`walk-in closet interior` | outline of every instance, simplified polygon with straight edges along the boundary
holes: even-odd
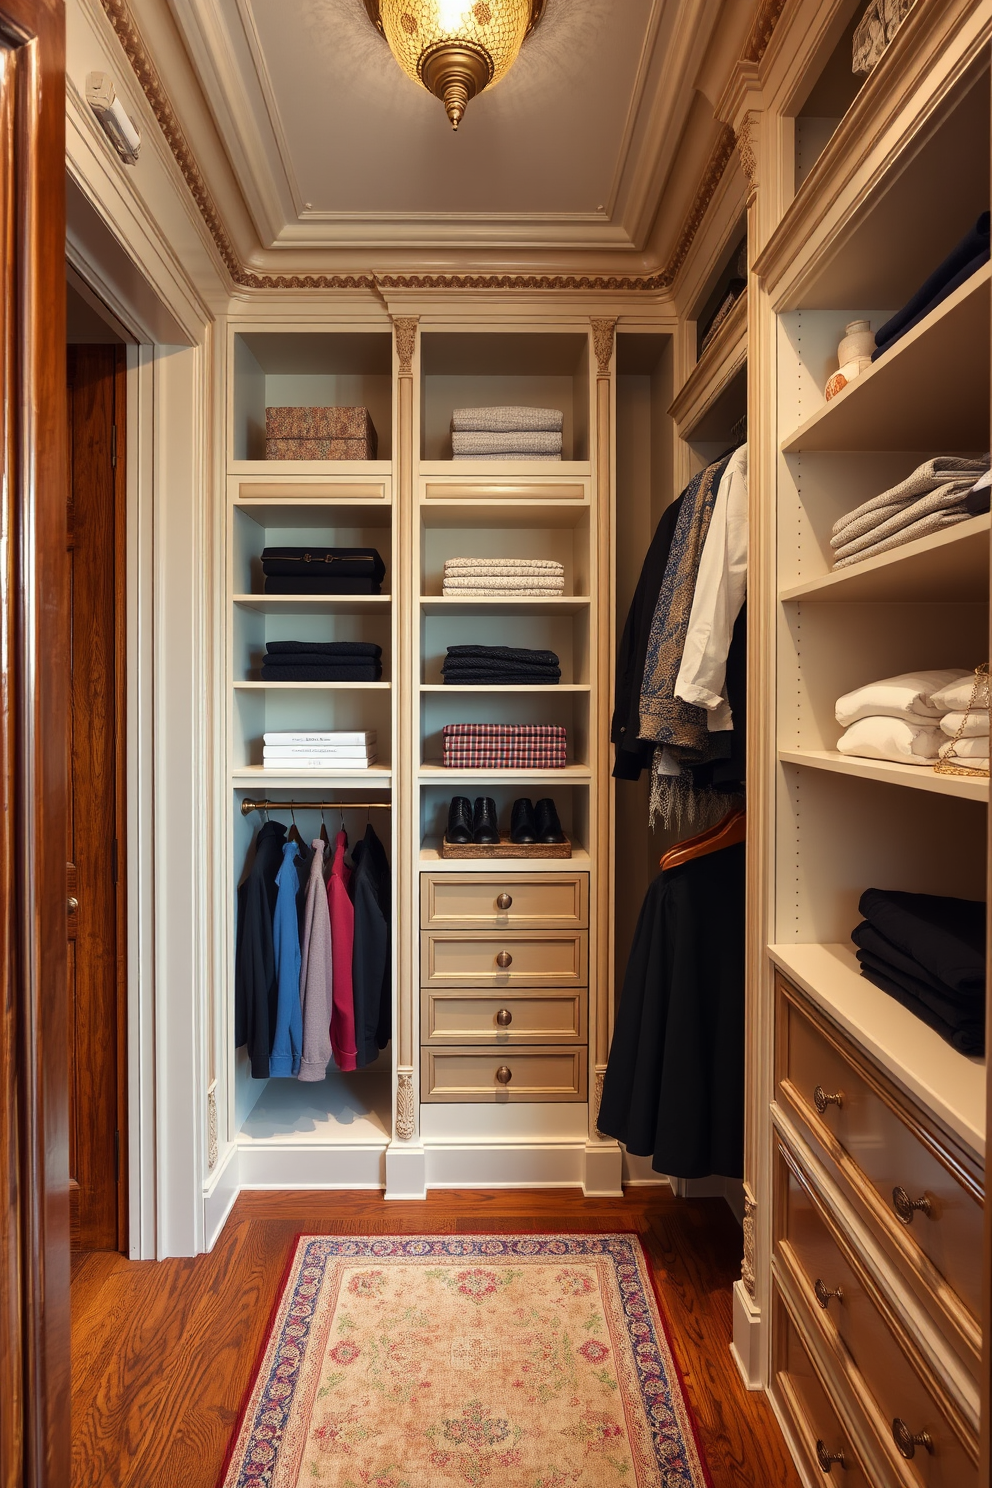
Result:
[[[629,1468],[606,1394],[586,1423],[582,1458],[528,1467],[510,1399],[430,1429],[436,1483],[654,1487],[991,1488],[992,1230],[985,1205],[989,718],[992,0],[336,0],[290,8],[263,0],[0,0],[6,37],[40,36],[65,114],[70,432],[69,540],[79,601],[81,483],[106,466],[108,724],[87,713],[79,647],[66,691],[71,741],[107,728],[101,890],[114,933],[97,947],[81,839],[86,782],[71,776],[69,879],[17,923],[62,946],[50,906],[68,894],[69,986],[85,988],[90,956],[106,971],[106,1069],[95,1068],[93,1013],[52,974],[3,1030],[2,1070],[34,1069],[4,1124],[5,1253],[36,1255],[18,1287],[62,1302],[0,1337],[28,1392],[73,1407],[73,1444],[0,1460],[1,1483],[150,1485],[152,1441],[170,1440],[166,1478],[186,1484],[409,1488],[415,1456],[376,1464],[334,1418],[310,1467],[287,1468],[282,1425],[251,1438],[252,1380],[297,1236],[523,1235],[639,1235],[670,1410],[639,1458],[631,1399],[654,1400],[639,1344],[610,1388],[628,1413]],[[247,1352],[185,1426],[127,1389],[149,1352],[126,1329],[154,1303],[155,1277],[199,1301],[177,1304],[163,1374],[191,1401],[202,1338],[237,1317]],[[513,1351],[498,1323],[484,1344],[489,1272],[464,1270],[456,1283],[477,1310],[444,1355],[480,1379]],[[65,1149],[72,1220],[73,1378],[31,1360],[68,1358],[68,1235],[23,1196],[57,1190]],[[555,1355],[562,1380],[620,1350],[621,1308],[609,1339]],[[113,1266],[80,1221],[102,1166]],[[129,1411],[160,1422],[127,1461],[106,1445]],[[326,1350],[343,1372],[307,1384],[319,1404],[365,1347],[356,1334]],[[66,1073],[41,1055],[69,1044],[70,1133],[55,1130]],[[11,837],[7,882],[36,824]],[[30,420],[3,447],[30,447]]]

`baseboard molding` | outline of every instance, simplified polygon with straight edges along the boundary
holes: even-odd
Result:
[[[765,1389],[765,1371],[761,1312],[740,1279],[733,1287],[733,1340],[731,1344],[731,1353],[747,1389],[753,1391]]]
[[[446,1141],[425,1141],[427,1188],[513,1188],[582,1186],[585,1174],[585,1143],[513,1143],[501,1144]]]
[[[654,1170],[651,1157],[634,1155],[621,1148],[623,1159],[623,1181],[625,1185],[639,1186],[660,1185],[671,1188],[672,1184],[667,1176]]]
[[[591,1141],[586,1144],[584,1155],[583,1192],[586,1197],[623,1197],[623,1154],[619,1144],[611,1140]]]
[[[284,1190],[301,1189],[330,1190],[359,1189],[382,1190],[385,1185],[385,1148],[366,1144],[322,1146],[311,1143],[269,1142],[239,1144],[240,1186],[246,1189]]]
[[[203,1195],[203,1243],[205,1252],[211,1251],[220,1235],[235,1203],[241,1188],[240,1177],[239,1148],[233,1143],[219,1162]]]
[[[385,1159],[386,1184],[384,1195],[385,1200],[422,1200],[426,1198],[426,1155],[423,1145],[394,1140],[386,1150]]]

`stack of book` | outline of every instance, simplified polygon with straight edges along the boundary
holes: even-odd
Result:
[[[377,761],[376,730],[338,731],[321,732],[266,732],[263,737],[263,768],[286,771],[305,770],[351,772],[367,768]]]

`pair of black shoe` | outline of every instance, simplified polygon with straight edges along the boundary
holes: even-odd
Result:
[[[446,841],[455,844],[498,844],[500,840],[496,807],[493,798],[476,798],[473,807],[468,798],[455,796],[450,803],[446,835]],[[512,803],[510,841],[516,844],[556,844],[566,841],[553,799],[544,797],[534,805],[529,798],[521,798]]]

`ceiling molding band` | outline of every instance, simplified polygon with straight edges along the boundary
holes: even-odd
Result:
[[[733,127],[724,124],[666,266],[653,274],[632,275],[518,274],[268,274],[255,272],[242,263],[205,181],[155,65],[145,47],[126,0],[100,0],[103,7],[230,276],[239,288],[254,290],[368,290],[375,293],[385,290],[520,290],[588,292],[660,291],[670,288],[684,262],[734,150],[736,139]],[[787,0],[763,0],[745,49],[745,58],[759,61]]]

